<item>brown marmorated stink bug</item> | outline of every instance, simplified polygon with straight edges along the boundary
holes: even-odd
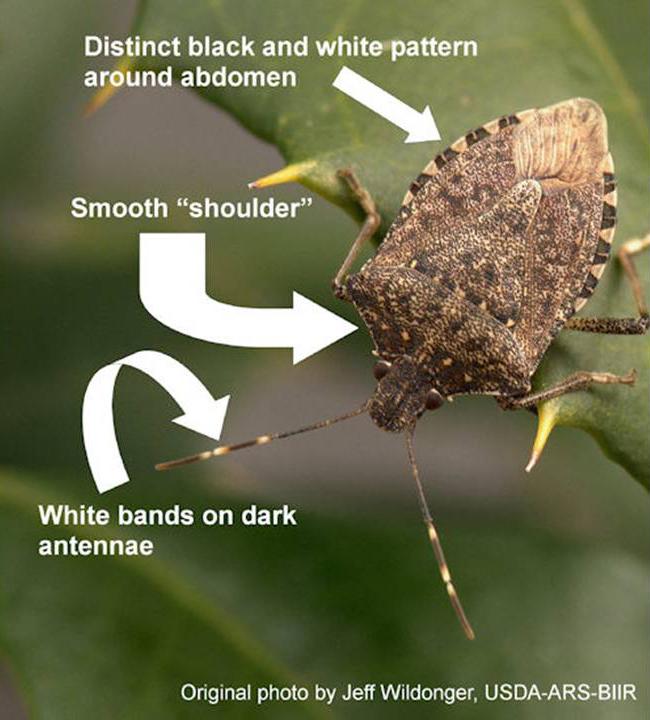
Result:
[[[468,639],[475,637],[453,584],[438,535],[429,512],[414,456],[413,441],[416,422],[426,410],[435,410],[459,394],[493,395],[504,409],[533,408],[541,401],[586,388],[592,383],[635,383],[634,370],[622,377],[605,372],[579,372],[546,389],[531,393],[531,378],[551,342],[561,329],[612,334],[644,334],[650,322],[632,256],[650,245],[650,237],[626,242],[618,255],[630,281],[640,317],[633,318],[572,318],[593,293],[609,256],[616,221],[616,191],[612,158],[608,151],[606,119],[599,105],[589,99],[575,98],[541,109],[532,109],[499,118],[466,134],[430,162],[409,188],[399,212],[375,254],[357,273],[347,275],[362,247],[376,232],[381,221],[374,202],[351,169],[338,173],[366,213],[366,219],[333,283],[336,296],[354,304],[372,335],[377,361],[373,371],[378,382],[374,395],[357,410],[293,431],[266,435],[238,444],[228,445],[156,466],[166,469],[324,427],[368,412],[376,425],[387,431],[405,433],[408,455],[426,527],[449,598]]]

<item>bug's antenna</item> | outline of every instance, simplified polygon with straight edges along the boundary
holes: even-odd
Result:
[[[467,638],[471,640],[475,639],[475,634],[463,608],[453,583],[440,540],[429,510],[424,491],[420,478],[414,451],[414,427],[410,427],[406,434],[407,451],[412,472],[416,485],[419,503],[432,547],[434,552],[441,576],[446,588],[452,606],[457,616],[461,626]]]
[[[219,446],[213,449],[178,459],[157,464],[155,468],[159,470],[166,470],[219,456],[225,455],[231,452],[254,446],[267,444],[272,441],[328,427],[334,424],[363,414],[368,409],[368,400],[362,406],[354,410],[333,418],[327,419],[290,431],[259,436],[255,438],[241,443]]]

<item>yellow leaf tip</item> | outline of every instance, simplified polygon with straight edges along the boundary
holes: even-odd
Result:
[[[525,472],[529,473],[533,469],[542,453],[536,451],[533,447],[529,461],[525,468]]]
[[[119,89],[116,85],[108,84],[98,89],[86,104],[83,111],[83,116],[88,117],[96,112],[108,102]],[[126,73],[133,65],[133,59],[127,58],[117,63],[113,69],[115,72]]]
[[[525,469],[528,474],[535,466],[540,458],[546,445],[548,439],[556,423],[556,414],[551,410],[549,405],[545,404],[538,408],[538,424],[537,431],[530,457]]]
[[[86,118],[92,115],[107,103],[110,98],[118,91],[114,86],[105,86],[96,92],[87,103],[84,107],[83,112],[83,117]]]
[[[300,182],[306,172],[313,166],[314,162],[304,162],[289,165],[275,172],[248,183],[248,187],[252,189],[257,189],[292,182]]]

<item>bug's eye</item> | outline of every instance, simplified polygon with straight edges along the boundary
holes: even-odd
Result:
[[[435,410],[441,407],[444,403],[444,399],[442,395],[436,390],[432,388],[427,394],[425,402],[425,408],[428,410]]]
[[[373,370],[373,374],[376,380],[380,380],[390,371],[391,365],[388,361],[381,360],[374,364]]]

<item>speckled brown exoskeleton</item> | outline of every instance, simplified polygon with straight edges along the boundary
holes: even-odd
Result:
[[[435,410],[459,395],[492,395],[504,409],[535,408],[538,402],[587,388],[592,383],[634,384],[635,370],[621,377],[607,372],[579,372],[546,389],[531,393],[531,378],[550,344],[561,329],[601,333],[640,334],[647,332],[650,320],[632,257],[650,244],[650,236],[623,244],[618,255],[631,284],[639,315],[633,318],[573,318],[595,290],[609,256],[616,223],[616,187],[612,157],[608,150],[606,119],[599,105],[588,99],[576,98],[541,109],[532,109],[501,117],[464,135],[431,161],[409,187],[399,212],[373,258],[354,274],[349,273],[359,252],[380,227],[380,216],[372,199],[350,168],[338,173],[367,215],[364,223],[333,283],[336,296],[354,304],[374,340],[376,391],[360,409],[290,432],[264,435],[247,442],[226,446],[158,466],[164,469],[327,426],[366,412],[382,430],[405,433],[408,454],[427,530],[448,595],[467,637],[475,637],[458,598],[425,497],[414,456],[413,439],[416,423],[426,410]]]

